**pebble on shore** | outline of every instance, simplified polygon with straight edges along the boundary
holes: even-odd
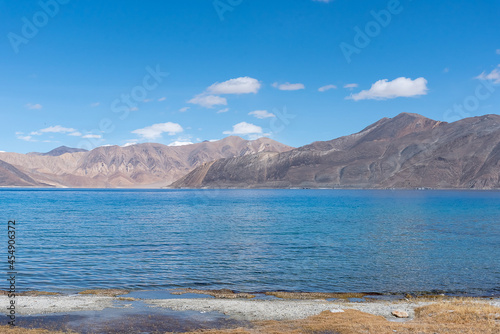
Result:
[[[408,318],[409,316],[408,312],[395,310],[390,313],[395,317],[400,318]]]

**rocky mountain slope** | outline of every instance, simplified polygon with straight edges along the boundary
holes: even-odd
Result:
[[[263,152],[246,156],[222,159],[205,163],[171,185],[173,187],[193,187],[286,188],[294,187],[359,188],[449,188],[496,189],[500,188],[500,115],[492,115],[463,119],[453,123],[435,121],[416,114],[403,113],[393,118],[384,118],[358,133],[329,141],[315,143],[285,152]]]
[[[245,155],[268,151],[273,152],[284,152],[292,148],[265,137],[254,141],[248,141],[238,137],[232,136],[216,142],[206,142],[183,146],[173,147],[150,143],[122,147],[116,146],[100,147],[88,152],[79,152],[58,154],[57,150],[51,154],[40,155],[32,154],[0,153],[0,159],[18,172],[7,173],[7,168],[0,170],[0,186],[37,186],[101,188],[112,187],[147,187],[156,188],[168,185],[203,163],[219,159]],[[24,182],[15,179],[13,175],[18,175]]]
[[[47,186],[36,181],[15,167],[1,160],[0,161],[0,184],[8,184],[12,186],[19,187],[45,186]]]
[[[46,153],[44,153],[32,152],[27,154],[32,155],[51,156],[59,156],[68,153],[82,152],[86,152],[88,151],[84,149],[72,148],[65,146],[61,146],[59,147],[54,149]]]

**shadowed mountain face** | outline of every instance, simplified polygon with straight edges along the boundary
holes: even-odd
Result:
[[[149,143],[123,147],[116,146],[100,147],[90,151],[76,152],[68,148],[59,148],[43,155],[34,154],[0,153],[0,160],[4,161],[34,182],[27,182],[21,186],[38,186],[42,183],[46,185],[57,187],[87,187],[92,188],[125,187],[146,187],[157,188],[165,186],[184,175],[202,163],[218,159],[245,155],[269,151],[282,152],[292,148],[267,138],[263,138],[253,141],[248,141],[241,138],[232,136],[216,142],[207,142],[177,147]],[[16,186],[20,183],[9,176],[0,179],[0,186]],[[0,170],[0,176],[7,175],[4,170]]]
[[[13,166],[5,162],[0,160],[0,185],[7,185],[15,187],[20,187],[43,186],[47,186],[43,184],[36,181],[30,177]]]
[[[268,152],[220,160],[203,164],[184,177],[172,184],[172,187],[242,187],[287,188],[292,187],[363,188],[454,188],[495,189],[500,188],[500,115],[490,115],[465,119],[452,123],[435,121],[416,114],[403,113],[391,119],[385,118],[375,123],[358,133],[329,141],[318,142],[282,153]]]

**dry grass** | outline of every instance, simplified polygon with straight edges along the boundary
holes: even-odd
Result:
[[[307,292],[287,292],[277,291],[275,292],[267,292],[264,294],[274,296],[278,298],[285,299],[299,299],[304,300],[315,299],[328,299],[333,298],[338,299],[342,299],[346,300],[350,298],[362,298],[367,295],[363,293],[329,293]]]
[[[28,329],[17,327],[13,327],[6,325],[8,326],[0,326],[0,334],[69,334],[73,332],[62,332],[56,331],[58,332],[39,329]]]
[[[199,331],[192,333],[229,334],[244,334],[265,333],[282,334],[287,333],[296,334],[300,333],[311,334],[315,333],[362,334],[368,333],[379,334],[411,334],[415,333],[422,334],[500,334],[500,308],[484,303],[473,301],[454,300],[449,302],[440,302],[416,309],[416,319],[406,322],[391,322],[380,316],[375,316],[355,310],[347,310],[342,313],[333,313],[326,311],[318,315],[301,320],[289,321],[270,321],[256,322],[254,328],[242,328],[226,330]]]
[[[89,289],[91,290],[87,290],[80,292],[79,293],[79,294],[86,295],[94,295],[101,296],[116,297],[122,295],[127,294],[131,291],[128,290],[116,289]]]
[[[429,322],[427,323],[443,322],[457,324],[482,323],[492,325],[499,325],[500,317],[500,308],[483,302],[469,299],[458,299],[447,302],[442,302],[433,304],[415,309],[416,316],[419,320]]]
[[[28,296],[32,297],[41,296],[53,296],[62,295],[59,293],[54,292],[36,291],[29,291],[19,294],[16,295],[21,296]]]
[[[342,313],[333,313],[329,311],[302,320],[286,321],[266,321],[254,322],[250,328],[239,328],[223,330],[206,330],[196,331],[190,333],[221,334],[259,334],[263,333],[278,334],[290,333],[319,334],[333,333],[344,334],[391,334],[395,333],[404,334],[496,334],[500,334],[500,308],[481,301],[469,299],[456,299],[448,301],[442,301],[415,309],[416,316],[414,320],[403,322],[391,322],[380,316],[376,316],[355,310],[347,310]],[[31,330],[16,328],[12,329],[7,326],[1,326],[0,333],[13,334],[62,334],[62,332],[53,332],[35,329]]]
[[[60,293],[53,292],[37,291],[28,291],[26,292],[15,292],[16,296],[43,296],[56,295],[60,295]],[[8,295],[8,291],[0,290],[0,295]]]
[[[131,297],[118,297],[117,300],[124,301],[137,301],[138,299]]]
[[[194,289],[186,288],[188,289],[175,290],[170,292],[175,295],[180,295],[188,293],[209,295],[221,299],[230,299],[243,298],[250,299],[256,296],[248,293],[238,293],[234,291],[228,289],[212,290],[202,290]]]
[[[283,299],[299,299],[303,300],[324,299],[328,299],[333,298],[346,300],[350,298],[363,298],[367,294],[359,293],[328,293],[306,292],[295,292],[274,291],[270,292],[266,292],[265,295],[274,296]],[[224,299],[247,298],[247,299],[254,298],[255,295],[248,293],[239,293],[228,289],[212,290],[203,290],[186,288],[188,289],[175,290],[170,293],[177,295],[180,295],[188,293],[209,295],[217,298]]]

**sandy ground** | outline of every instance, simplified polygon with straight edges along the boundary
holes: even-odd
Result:
[[[196,311],[201,313],[212,312],[220,312],[234,319],[247,321],[260,320],[289,320],[302,319],[328,310],[334,312],[341,312],[348,309],[353,309],[375,315],[379,315],[391,320],[398,320],[390,314],[395,310],[408,312],[410,321],[414,316],[414,309],[432,303],[428,301],[376,301],[356,303],[344,301],[308,300],[273,300],[201,298],[187,299],[147,299],[141,300],[147,305],[155,309],[162,308],[177,311]],[[123,308],[124,304],[119,298],[90,295],[72,295],[68,296],[16,297],[16,312],[20,315],[51,314],[81,311],[97,311],[109,308]],[[481,300],[495,306],[500,306],[500,299],[487,299]],[[0,296],[0,305],[8,305],[9,299],[5,296]],[[1,311],[6,314],[6,309]]]
[[[103,309],[114,307],[114,302],[118,299],[113,297],[91,296],[70,295],[68,296],[36,296],[32,297],[24,296],[19,296],[15,298],[16,306],[16,314],[21,315],[48,314],[73,312],[78,311],[94,311],[105,310]],[[9,305],[10,299],[6,296],[0,296],[0,305]],[[7,313],[6,309],[2,306],[2,313],[6,314]]]
[[[334,312],[341,312],[347,309],[355,309],[369,314],[385,316],[388,319],[395,319],[390,313],[395,310],[408,312],[411,320],[414,316],[414,309],[421,306],[428,305],[428,302],[387,302],[383,301],[377,302],[358,303],[318,300],[277,300],[207,299],[172,299],[170,300],[145,300],[146,303],[157,307],[161,307],[178,311],[185,311],[189,310],[201,312],[220,312],[238,320],[246,320],[250,321],[259,320],[291,320],[302,319],[328,310]]]
[[[146,299],[142,301],[151,307],[168,309],[176,311],[219,312],[239,320],[292,320],[305,318],[329,310],[333,312],[340,312],[347,309],[353,309],[375,315],[379,315],[391,320],[395,319],[390,313],[395,310],[407,312],[412,320],[415,308],[430,304],[430,302],[402,301],[378,301],[355,303],[343,301],[308,300],[274,300],[228,299],[200,298],[192,299]],[[16,297],[16,313],[22,315],[65,313],[79,311],[97,311],[112,308],[123,307],[123,303],[116,303],[121,299],[114,297],[107,297],[91,295],[72,295],[68,296]],[[496,306],[500,306],[500,299],[488,299],[484,301]],[[0,305],[8,305],[9,299],[5,296],[0,296]],[[6,314],[6,309],[1,311]]]

